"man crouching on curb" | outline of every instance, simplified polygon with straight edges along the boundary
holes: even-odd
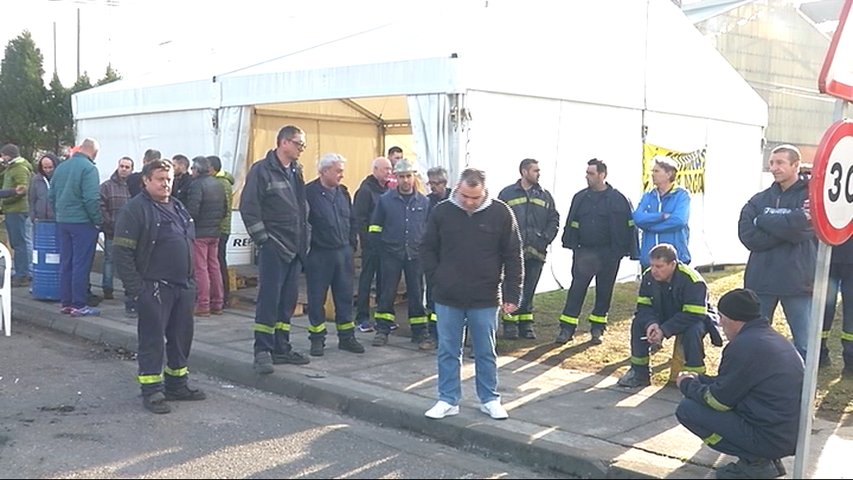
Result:
[[[677,379],[678,387],[685,397],[677,407],[676,416],[681,424],[704,441],[709,447],[720,452],[738,457],[738,461],[730,463],[717,470],[715,478],[724,479],[745,478],[776,478],[786,474],[780,458],[795,454],[798,431],[801,392],[805,367],[793,344],[772,328],[768,320],[761,316],[758,296],[750,289],[734,289],[721,296],[718,305],[721,325],[729,343],[723,351],[718,376],[712,377],[684,371]]]

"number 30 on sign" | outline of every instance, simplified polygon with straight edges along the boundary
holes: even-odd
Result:
[[[819,238],[829,245],[837,245],[843,243],[853,235],[853,122],[845,120],[836,122],[827,129],[816,152],[809,189],[809,195],[813,223]]]

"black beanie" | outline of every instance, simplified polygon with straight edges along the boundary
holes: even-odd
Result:
[[[739,288],[728,292],[721,297],[718,303],[718,311],[730,319],[745,322],[761,318],[759,297],[752,290]]]

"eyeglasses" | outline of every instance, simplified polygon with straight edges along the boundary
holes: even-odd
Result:
[[[301,141],[297,141],[293,139],[289,139],[288,141],[289,141],[298,147],[300,150],[304,150],[305,149],[307,145],[306,143]]]
[[[431,180],[427,182],[429,184],[427,185],[432,185],[436,186],[439,185],[443,185],[447,183],[447,180],[439,180],[435,181]]]

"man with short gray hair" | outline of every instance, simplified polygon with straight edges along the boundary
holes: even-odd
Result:
[[[355,339],[355,325],[352,320],[353,279],[354,275],[353,250],[357,243],[349,192],[342,182],[346,160],[341,154],[329,153],[322,156],[318,163],[318,177],[307,184],[305,188],[309,211],[308,221],[312,229],[311,244],[305,267],[307,286],[310,350],[312,356],[324,355],[326,332],[325,306],[327,291],[331,287],[333,297],[339,349],[355,353],[364,353],[364,347]]]

